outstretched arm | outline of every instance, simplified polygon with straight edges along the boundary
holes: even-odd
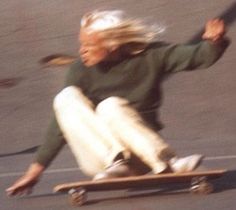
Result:
[[[43,172],[49,165],[56,156],[61,149],[66,143],[63,136],[56,119],[55,116],[54,116],[49,127],[48,132],[47,130],[46,140],[41,146],[36,153],[34,162],[32,163],[26,171],[23,176],[16,180],[16,182],[12,184],[9,188],[6,189],[6,193],[10,196],[26,194],[29,194],[32,190],[33,186],[37,183]],[[75,85],[78,83],[76,79],[77,77],[77,66],[73,67],[75,68],[72,68],[67,76],[67,78],[65,86]]]
[[[215,19],[208,21],[205,27],[205,31],[202,36],[203,41],[199,43],[190,45],[191,44],[186,44],[174,45],[167,47],[163,58],[165,66],[165,72],[176,72],[184,70],[190,70],[208,67],[216,62],[221,56],[225,50],[228,45],[228,41],[223,38],[225,33],[225,25],[223,21],[218,19]]]
[[[34,161],[29,167],[26,171],[23,176],[16,180],[16,181],[13,185],[6,189],[6,193],[10,196],[18,195],[27,194],[31,193],[33,187],[39,180],[43,172],[48,166],[58,153],[61,149],[65,143],[64,139],[55,119],[53,119],[47,133],[46,141],[45,142],[39,149],[36,154],[35,160]]]

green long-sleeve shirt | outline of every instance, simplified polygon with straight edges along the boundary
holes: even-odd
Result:
[[[135,107],[140,113],[156,109],[160,102],[159,86],[164,74],[186,70],[205,68],[213,64],[223,53],[227,46],[225,40],[217,43],[212,43],[208,41],[203,41],[194,45],[189,45],[185,44],[181,45],[170,45],[158,43],[154,43],[143,52],[137,55],[120,59],[112,62],[104,62],[92,67],[85,67],[82,62],[78,61],[73,64],[70,69],[66,78],[65,87],[74,85],[79,87],[83,90],[85,95],[89,97],[94,103],[96,105],[103,100],[111,96],[118,96],[128,99],[131,105]],[[46,141],[37,152],[35,161],[47,167],[65,143],[64,139],[56,120],[54,117],[48,130]]]

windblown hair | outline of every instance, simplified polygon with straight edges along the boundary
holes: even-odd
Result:
[[[106,46],[111,49],[116,49],[121,47],[125,47],[126,51],[130,54],[137,54],[141,52],[152,42],[156,39],[157,34],[163,31],[163,28],[157,27],[148,26],[144,24],[141,20],[125,17],[124,12],[119,10],[113,10],[111,11],[94,11],[90,13],[85,14],[82,18],[81,23],[81,28],[89,33],[97,33],[103,40]]]

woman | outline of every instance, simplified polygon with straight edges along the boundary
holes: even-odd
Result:
[[[154,41],[159,32],[145,25],[141,21],[125,17],[123,11],[95,11],[83,16],[81,22],[81,29],[79,34],[80,48],[80,60],[73,64],[66,78],[65,88],[55,97],[54,104],[55,117],[49,129],[46,141],[37,152],[36,158],[24,175],[5,191],[10,195],[21,194],[30,190],[65,143],[69,145],[82,171],[96,180],[103,179],[136,175],[140,174],[135,165],[130,164],[130,159],[133,153],[155,174],[164,173],[168,171],[181,173],[194,170],[200,163],[203,155],[193,155],[183,158],[178,158],[173,150],[152,127],[146,116],[152,114],[159,104],[158,87],[163,75],[184,70],[189,70],[208,67],[217,61],[223,53],[226,47],[224,38],[225,28],[223,21],[217,19],[209,21],[206,26],[202,41],[194,45],[165,45]]]

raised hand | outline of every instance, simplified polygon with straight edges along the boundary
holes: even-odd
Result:
[[[223,20],[219,19],[213,19],[208,21],[205,27],[205,31],[202,37],[203,39],[210,40],[214,42],[215,42],[221,39],[225,33],[225,25]]]

